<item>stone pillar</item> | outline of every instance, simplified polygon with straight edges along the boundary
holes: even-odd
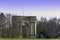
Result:
[[[31,36],[33,34],[32,29],[32,22],[31,25]]]
[[[32,22],[31,24],[31,38],[33,34],[32,27]]]
[[[35,29],[33,21],[31,24],[31,38],[34,38],[35,34]]]
[[[35,38],[37,35],[37,22],[35,22]]]
[[[22,37],[22,21],[21,23],[21,29],[20,34],[21,32],[20,37],[21,39]]]

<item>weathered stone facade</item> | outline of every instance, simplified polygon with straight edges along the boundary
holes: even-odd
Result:
[[[36,33],[37,35],[36,31],[36,27],[37,21],[36,16],[13,16],[12,19],[12,30],[13,34],[11,34],[15,37],[19,36],[19,37],[26,38],[24,37],[28,38],[32,38],[36,37]],[[18,34],[19,34],[20,35],[18,35]],[[17,36],[16,36],[16,35],[17,35]]]

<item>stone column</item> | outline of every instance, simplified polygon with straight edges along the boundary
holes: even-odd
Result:
[[[21,33],[20,31],[21,35],[20,33],[20,38],[24,37],[22,35],[22,21],[21,23]]]
[[[37,22],[35,22],[35,38],[37,35]]]
[[[32,21],[31,26],[31,38],[34,38],[35,32],[34,23]]]
[[[32,29],[32,22],[31,25],[31,36],[33,34]]]

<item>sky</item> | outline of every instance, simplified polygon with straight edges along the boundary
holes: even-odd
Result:
[[[41,16],[42,17],[47,17],[45,18],[54,17],[58,17],[59,19],[60,15],[60,0],[0,0],[0,12],[7,13],[15,14],[19,15],[23,15],[23,12],[25,16],[37,16],[38,21],[39,20]]]

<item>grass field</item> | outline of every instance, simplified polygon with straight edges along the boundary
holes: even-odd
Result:
[[[23,38],[14,39],[4,38],[0,38],[0,40],[60,40],[60,39],[21,39]]]

